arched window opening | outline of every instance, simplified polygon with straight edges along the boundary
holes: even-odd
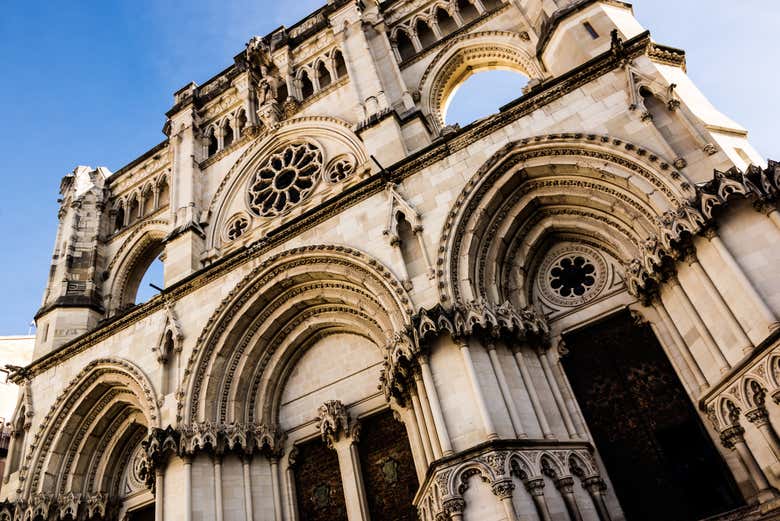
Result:
[[[143,193],[143,208],[142,215],[145,216],[149,215],[154,212],[154,193],[150,185],[147,185]]]
[[[397,223],[397,232],[400,242],[400,248],[404,263],[410,280],[412,280],[418,276],[426,273],[426,265],[424,255],[420,248],[420,243],[415,234],[409,221],[405,218],[404,214],[399,212],[396,217]]]
[[[153,284],[158,287],[163,287],[164,281],[164,266],[162,261],[158,256],[163,252],[159,251],[148,264],[139,283],[136,293],[135,304],[141,304],[146,302],[158,294],[158,290],[149,285]]]
[[[10,441],[10,452],[7,457],[8,470],[4,472],[6,476],[18,471],[20,467],[23,452],[26,441],[26,432],[24,426],[26,415],[26,408],[22,407],[18,410],[16,419],[11,433],[12,437]]]
[[[433,31],[429,25],[423,20],[419,19],[415,25],[415,30],[418,38],[423,49],[427,48],[436,43],[436,37]]]
[[[139,212],[140,205],[138,200],[134,195],[132,199],[131,199],[128,211],[129,211],[128,218],[128,223],[131,224],[138,220]]]
[[[324,62],[319,62],[317,66],[317,78],[320,89],[324,89],[330,85],[332,81],[330,72],[327,68]]]
[[[247,125],[247,119],[245,111],[242,109],[239,113],[237,117],[237,133],[238,133],[237,137],[242,137],[245,129]]]
[[[207,154],[209,158],[214,155],[218,152],[219,148],[218,140],[216,134],[214,127],[211,127],[207,134]]]
[[[343,55],[341,51],[337,50],[334,54],[334,63],[336,75],[337,78],[340,79],[348,75],[346,64]]]
[[[223,141],[223,148],[227,148],[233,143],[234,139],[234,133],[231,124],[230,120],[225,120],[222,127]]]
[[[114,221],[114,231],[115,233],[119,231],[124,227],[125,217],[125,211],[123,206],[119,206],[116,210]]]
[[[404,61],[413,57],[416,53],[416,51],[412,41],[408,34],[404,31],[398,31],[396,38],[396,44],[401,60]]]
[[[443,8],[439,7],[436,12],[436,17],[437,23],[440,29],[442,34],[446,35],[456,30],[458,27],[456,22],[450,14]]]
[[[500,0],[482,0],[483,5],[487,11],[491,11],[497,9],[503,5],[503,2]]]
[[[498,112],[500,107],[523,95],[523,89],[527,84],[527,78],[521,74],[508,70],[484,70],[468,77],[451,91],[442,109],[442,114],[447,125],[457,124],[463,126]]]
[[[475,19],[479,16],[479,13],[475,6],[468,0],[457,0],[457,8],[460,14],[463,21],[467,23]]]
[[[300,81],[301,95],[304,100],[314,94],[314,87],[312,82],[307,71],[305,71],[301,74]]]
[[[158,186],[157,207],[158,209],[169,205],[170,193],[167,177],[163,177],[160,181]]]

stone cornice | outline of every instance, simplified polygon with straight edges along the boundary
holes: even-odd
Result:
[[[389,167],[388,172],[379,172],[350,187],[318,207],[303,213],[276,229],[244,250],[237,250],[175,284],[150,301],[104,323],[94,330],[74,339],[48,354],[34,361],[19,374],[33,376],[49,369],[163,308],[163,303],[179,300],[250,260],[261,256],[276,247],[364,200],[383,191],[387,182],[397,183],[460,150],[465,149],[481,139],[621,66],[625,59],[631,59],[647,53],[652,43],[648,33],[644,33],[624,43],[620,52],[608,51],[565,74],[538,86],[522,97],[502,108],[501,112],[485,120],[476,122],[426,147]]]

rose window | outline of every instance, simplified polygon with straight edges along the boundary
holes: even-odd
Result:
[[[270,156],[253,177],[248,189],[249,199],[249,206],[254,213],[262,217],[270,217],[278,215],[305,199],[313,189],[323,165],[323,156],[321,151],[316,145],[309,143],[295,143]]]
[[[596,281],[595,274],[596,269],[594,265],[583,257],[578,255],[561,258],[550,271],[550,286],[554,290],[562,297],[566,298],[574,296],[579,297],[583,296],[589,289],[593,287]]]
[[[540,267],[537,275],[538,287],[541,291],[542,296],[547,303],[558,306],[571,307],[583,304],[598,296],[606,288],[609,270],[605,259],[601,253],[585,244],[579,243],[563,243],[553,247],[546,255]]]

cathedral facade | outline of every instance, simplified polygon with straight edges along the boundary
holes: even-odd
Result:
[[[0,520],[331,521],[668,521],[773,519],[780,506],[780,276],[780,165],[765,162],[748,142],[747,131],[714,108],[687,76],[685,52],[655,42],[624,2],[616,0],[333,0],[295,25],[250,40],[231,66],[201,85],[190,83],[174,94],[161,143],[115,173],[103,168],[79,167],[62,179],[59,225],[46,292],[38,315],[34,362],[10,375],[20,388],[0,497]],[[469,75],[490,69],[508,69],[529,78],[525,90],[497,113],[462,128],[445,123],[452,95]],[[164,263],[164,289],[147,303],[135,304],[139,285],[156,257]]]

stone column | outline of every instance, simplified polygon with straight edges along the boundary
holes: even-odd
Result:
[[[163,469],[159,467],[155,469],[155,521],[164,521],[164,474]]]
[[[243,488],[246,516],[246,521],[253,521],[253,501],[252,494],[251,471],[251,455],[242,455],[241,460],[243,471]]]
[[[757,290],[717,233],[716,229],[710,228],[705,232],[705,236],[710,242],[715,249],[721,259],[727,266],[730,272],[748,296],[763,320],[768,324],[770,329],[777,326],[777,319],[773,311],[769,308],[764,299]],[[778,228],[780,228],[780,215],[775,208],[774,214],[778,216]]]
[[[558,489],[562,496],[571,521],[582,521],[582,517],[573,490],[574,481],[572,477],[563,477],[555,481],[556,488]]]
[[[552,518],[548,508],[544,494],[544,490],[545,483],[543,479],[539,478],[538,479],[528,480],[525,483],[526,488],[531,496],[538,514],[540,521],[552,521]]]
[[[184,490],[184,521],[192,521],[192,456],[186,455],[182,457],[184,468],[184,482],[183,486]]]
[[[463,513],[465,509],[465,501],[461,498],[452,498],[446,499],[443,503],[444,513],[448,516],[451,521],[463,521]]]
[[[271,483],[273,497],[274,515],[274,521],[283,521],[281,490],[279,479],[279,458],[273,455],[270,459]]]
[[[744,438],[744,429],[738,425],[734,425],[721,432],[721,441],[724,447],[735,451],[747,471],[757,490],[757,499],[762,503],[772,499],[776,497],[777,493],[769,484],[766,477],[752,452],[747,445]]]
[[[294,470],[292,461],[294,458],[292,454],[290,456],[291,463],[286,472],[286,476],[288,492],[288,510],[290,521],[299,521],[299,516],[297,502]]]
[[[421,371],[415,371],[414,376],[417,392],[422,408],[424,422],[429,436],[429,440],[432,450],[432,460],[442,457],[442,449],[433,419],[433,415],[422,378]]]
[[[454,453],[449,435],[431,370],[427,360],[426,355],[421,355],[419,361],[424,387],[428,396],[433,420],[437,432],[442,453],[446,456]]]
[[[424,453],[426,460],[426,466],[435,460],[431,443],[431,436],[428,431],[425,420],[422,407],[417,392],[410,392],[413,410]],[[414,379],[418,379],[416,375]]]
[[[223,521],[223,515],[224,517],[223,508],[222,483],[222,455],[216,455],[213,459],[213,470],[215,494],[215,521]]]
[[[604,481],[599,476],[596,476],[585,479],[583,482],[583,486],[589,494],[596,509],[600,521],[612,521],[606,502],[605,493],[607,487]]]
[[[488,440],[493,440],[498,439],[498,435],[494,425],[483,393],[482,388],[471,357],[470,348],[467,339],[462,339],[458,341],[460,350],[463,360],[466,373],[471,385],[474,398],[476,404],[483,421],[483,426],[485,430]]]
[[[721,374],[728,372],[731,367],[699,314],[694,307],[687,294],[680,284],[676,275],[670,278],[670,283],[680,303],[704,342],[706,347],[716,364]]]
[[[517,521],[517,514],[513,502],[513,493],[515,486],[511,479],[498,481],[491,486],[492,490],[495,496],[499,498],[505,513],[507,521]]]
[[[767,443],[775,457],[780,461],[780,439],[770,421],[768,411],[765,406],[760,406],[744,414],[745,416],[759,431]]]
[[[718,308],[726,323],[729,329],[734,336],[742,353],[749,354],[755,347],[748,337],[730,308],[719,291],[714,285],[712,280],[703,268],[695,253],[691,253],[687,260],[689,265],[703,285],[710,301]]]
[[[348,521],[369,521],[369,513],[357,447],[360,429],[359,423],[352,421],[346,408],[340,401],[328,401],[318,409],[318,428],[329,447],[335,450],[337,454],[342,484],[344,492]]]
[[[557,350],[549,349],[546,353],[551,366],[551,371],[560,391],[564,403],[575,430],[577,437],[583,440],[587,439],[587,427],[585,421],[576,405],[576,400],[571,389],[564,370],[560,361],[562,354],[566,352],[563,340],[560,340]]]
[[[577,436],[576,429],[573,424],[572,419],[565,404],[558,384],[552,372],[545,350],[540,350],[536,352],[540,361],[545,378],[552,393],[557,407],[560,413],[569,436],[573,438]]]
[[[514,352],[516,363],[520,372],[523,384],[527,392],[544,438],[549,439],[554,438],[543,408],[539,399],[532,379],[527,367],[520,347],[514,347]]]
[[[661,320],[673,338],[679,353],[685,362],[695,381],[698,386],[700,391],[705,391],[708,387],[708,382],[700,367],[690,352],[686,343],[663,303],[659,298],[653,302],[653,306],[659,315]]]
[[[496,346],[494,342],[489,341],[486,346],[494,374],[498,382],[500,391],[505,405],[509,414],[513,428],[517,437],[522,438],[528,438],[524,429],[518,412],[513,399],[511,393],[506,377],[496,351]]]

